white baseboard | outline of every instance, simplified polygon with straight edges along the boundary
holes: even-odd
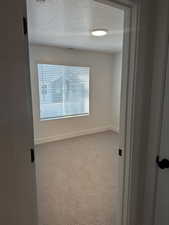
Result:
[[[101,127],[88,129],[82,130],[76,132],[68,133],[66,135],[66,133],[62,135],[53,136],[49,137],[39,138],[35,139],[35,145],[43,144],[45,143],[57,141],[67,139],[76,137],[80,136],[93,134],[98,133],[104,132],[107,131],[112,131],[118,134],[118,130],[111,128],[113,127]]]

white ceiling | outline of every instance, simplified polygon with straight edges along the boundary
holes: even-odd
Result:
[[[29,32],[29,42],[36,44],[50,45],[62,47],[83,49],[103,51],[108,52],[120,51],[122,49],[123,35],[123,23],[124,13],[122,10],[97,2],[93,0],[47,0],[43,1],[31,0],[27,0]],[[104,28],[109,30],[108,35],[104,37],[91,37],[90,31],[95,28]]]

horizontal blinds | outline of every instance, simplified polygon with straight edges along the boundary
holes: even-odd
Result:
[[[40,118],[43,119],[57,118],[61,117],[77,115],[84,114],[89,114],[89,67],[66,66],[60,65],[38,64],[39,91],[40,105]]]

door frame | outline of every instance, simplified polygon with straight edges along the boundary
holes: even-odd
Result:
[[[165,57],[164,84],[163,82],[164,87],[162,92],[163,96],[161,104],[161,112],[160,129],[159,144],[159,148],[157,154],[160,158],[160,160],[167,157],[168,159],[168,153],[166,156],[164,150],[167,150],[168,145],[166,145],[166,137],[168,134],[166,126],[165,121],[168,120],[168,114],[165,112],[168,110],[169,106],[169,102],[167,100],[169,99],[168,86],[169,88],[169,41],[167,45],[166,48]],[[165,181],[163,176],[163,179],[160,179],[160,176],[167,174],[168,177],[168,169],[163,170],[158,167],[160,166],[156,166],[155,175],[155,186],[154,195],[153,216],[153,224],[156,225],[162,224],[169,221],[165,221],[165,217],[164,216],[162,217],[161,215],[163,210],[164,209],[160,206],[165,206],[165,202],[164,205],[163,205],[163,201],[165,201],[164,196],[164,195],[166,188],[165,183],[160,183]],[[165,207],[164,212],[167,211]],[[168,38],[168,42],[169,40],[169,36]]]
[[[146,169],[144,196],[144,200],[143,225],[155,225],[155,214],[157,202],[156,201],[157,188],[158,176],[158,168],[156,165],[156,158],[158,154],[159,156],[160,150],[161,138],[163,114],[163,110],[165,93],[165,86],[166,76],[169,75],[169,65],[168,61],[169,55],[169,4],[168,0],[164,0],[162,5],[159,0],[157,0],[156,7],[156,16],[155,37],[154,51],[153,68],[153,77],[151,97],[150,120],[150,124],[148,146],[147,159],[145,171]]]
[[[122,139],[123,144],[124,142],[123,150],[124,154],[123,159],[123,165],[122,190],[121,213],[121,218],[120,225],[135,225],[137,220],[138,211],[138,182],[135,178],[139,176],[139,169],[137,165],[139,160],[139,153],[140,149],[135,150],[135,146],[139,146],[138,145],[140,138],[141,131],[135,129],[140,125],[137,125],[136,118],[141,122],[142,117],[140,115],[139,111],[136,110],[137,106],[138,95],[143,91],[138,89],[137,83],[140,82],[139,76],[141,75],[140,64],[143,64],[144,58],[145,50],[141,49],[140,41],[142,42],[140,32],[142,23],[146,22],[141,17],[147,9],[147,6],[144,6],[144,0],[138,0],[134,1],[130,0],[95,0],[105,4],[109,4],[113,6],[124,10],[128,16],[128,20],[126,21],[124,26],[130,27],[130,32],[125,32],[124,35],[123,47],[122,80],[123,95],[121,101],[121,107],[124,103],[121,113],[120,119],[123,119],[122,123],[124,123],[120,125],[120,130],[124,129],[124,133]],[[141,80],[143,86],[144,84],[145,80]],[[146,46],[146,39],[143,45]],[[140,108],[144,107],[141,103]],[[142,28],[143,32],[146,28]],[[145,31],[145,37],[147,34]],[[133,214],[135,215],[133,219]]]
[[[134,132],[135,120],[134,122],[135,114],[135,104],[137,96],[136,95],[136,82],[138,74],[137,72],[137,65],[139,48],[138,47],[139,39],[140,23],[139,25],[140,17],[140,11],[141,9],[139,3],[128,0],[115,0],[114,3],[121,8],[124,9],[125,15],[124,30],[126,27],[130,29],[130,32],[124,32],[123,49],[122,72],[122,80],[121,89],[122,89],[120,117],[120,126],[121,138],[120,142],[122,145],[122,149],[124,153],[122,165],[123,167],[122,180],[121,191],[122,195],[121,204],[121,213],[120,225],[131,225],[131,217],[133,212],[131,206],[133,204],[137,203],[133,201],[137,198],[132,199],[131,193],[133,193],[133,189],[138,187],[133,185],[133,173],[135,172],[134,165]]]
[[[120,225],[136,225],[137,214],[138,206],[138,179],[134,179],[139,176],[139,170],[137,164],[139,161],[139,154],[141,147],[138,147],[140,140],[140,135],[142,131],[137,128],[141,122],[142,116],[141,118],[140,112],[145,105],[141,103],[139,107],[137,107],[137,103],[140,93],[142,93],[146,90],[139,89],[137,84],[139,83],[141,87],[143,86],[145,81],[144,79],[140,81],[140,76],[142,76],[142,69],[139,67],[143,66],[145,53],[146,44],[146,37],[144,41],[141,40],[140,31],[147,29],[142,27],[143,19],[144,13],[145,8],[143,7],[144,3],[149,0],[95,0],[106,4],[110,4],[116,7],[121,8],[127,10],[130,14],[129,23],[131,28],[130,33],[124,33],[124,40],[125,38],[124,45],[123,54],[127,57],[127,61],[123,61],[123,70],[125,67],[126,81],[125,111],[123,112],[125,115],[124,137],[124,155],[123,182],[122,191],[123,195],[122,200],[122,220]],[[148,33],[145,31],[145,37]],[[144,42],[141,46],[140,42]],[[133,220],[133,214],[135,218]],[[144,46],[144,49],[141,47]]]

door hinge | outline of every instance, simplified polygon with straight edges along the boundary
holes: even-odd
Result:
[[[121,156],[122,156],[122,151],[123,153],[122,149],[118,149],[118,155]]]
[[[34,163],[35,159],[34,149],[32,147],[30,150],[31,159],[31,163]]]
[[[23,29],[24,35],[27,35],[28,31],[27,24],[27,18],[25,17],[23,17]]]

